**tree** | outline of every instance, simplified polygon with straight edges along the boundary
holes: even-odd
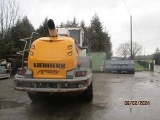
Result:
[[[76,18],[74,16],[73,21],[67,20],[67,22],[65,23],[62,22],[60,25],[60,27],[78,27],[79,23],[78,25]]]
[[[155,59],[155,64],[160,65],[160,51],[158,47],[157,48],[153,56],[154,61]]]
[[[40,26],[36,31],[42,36],[45,37],[45,36],[49,36],[48,27],[48,19],[47,16]]]
[[[5,34],[9,34],[12,26],[15,25],[16,21],[20,18],[20,11],[19,2],[18,2],[15,0],[0,0],[0,28],[1,38],[3,38]]]
[[[74,16],[72,23],[71,21],[71,26],[74,27],[78,27],[79,23],[78,25],[76,18]]]
[[[80,23],[80,27],[82,27],[84,31],[85,33],[87,28],[84,20],[83,19]]]
[[[45,19],[36,31],[42,36],[44,37],[45,36],[49,36],[48,27],[48,18],[46,17]],[[69,21],[69,19],[66,23],[62,22],[61,23],[59,26],[60,27],[78,27],[79,24],[77,22],[75,17],[74,16],[73,21]]]
[[[62,21],[59,27],[63,27],[61,28],[65,27],[64,23]]]
[[[131,46],[130,42],[126,42],[128,43],[124,43],[120,44],[120,45],[117,50],[117,54],[122,57],[124,58],[131,57]],[[133,42],[132,45],[132,54],[133,60],[136,55],[140,55],[142,50],[142,46],[136,42]]]
[[[88,39],[86,38],[87,32],[87,28],[85,24],[85,21],[83,19],[80,23],[80,27],[84,30],[84,39],[83,46],[88,46],[89,42],[88,44]]]
[[[142,46],[138,43],[137,42],[133,42],[132,45],[132,54],[133,60],[135,56],[140,55],[141,55],[142,50]],[[129,41],[129,46],[130,50],[129,48],[129,54],[131,54],[131,45]]]
[[[28,16],[26,16],[22,18],[22,20],[19,19],[16,23],[14,27],[11,28],[11,34],[10,32],[11,36],[11,37],[14,42],[14,46],[16,46],[13,48],[18,49],[23,49],[24,45],[21,41],[20,43],[20,39],[27,38],[31,36],[31,34],[34,30],[34,29],[33,25],[32,25],[27,17]]]
[[[104,50],[104,46],[102,45],[104,45],[103,41],[104,43],[103,38],[104,36],[102,32],[103,28],[102,30],[102,23],[101,23],[99,18],[97,14],[95,14],[92,18],[90,28],[88,30],[90,31],[89,35],[90,33],[89,41],[91,45],[91,51],[96,52],[100,52]]]
[[[109,32],[105,33],[107,32],[104,32],[105,36],[105,40],[106,38],[105,43],[105,47],[106,59],[111,59],[112,53],[112,47],[111,38],[108,33]]]
[[[104,32],[103,29],[102,23],[101,23],[98,15],[96,13],[92,18],[90,27],[87,28],[86,32],[86,36],[89,41],[91,51],[94,52],[105,52],[108,56],[108,58],[110,58],[112,54],[112,46],[109,35],[108,36],[108,32]]]
[[[9,50],[11,48],[12,44],[10,41],[11,41],[10,38],[11,40],[10,35],[5,34],[2,39],[1,37],[0,39],[0,59],[5,58],[6,54],[9,54],[10,53]]]
[[[157,46],[155,53],[160,53],[160,50]]]
[[[19,2],[16,0],[0,0],[0,49],[1,47],[0,52],[0,58],[4,58],[6,54],[11,53],[9,52],[13,46],[14,42],[11,38],[10,34],[11,28],[15,25],[16,21],[20,18],[20,9]]]
[[[121,43],[117,50],[117,54],[122,57],[125,58],[128,56],[129,52],[129,44],[127,43]]]

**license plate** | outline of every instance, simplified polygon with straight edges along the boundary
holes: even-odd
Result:
[[[51,75],[57,75],[58,73],[58,71],[56,70],[44,70],[40,71],[40,74]]]

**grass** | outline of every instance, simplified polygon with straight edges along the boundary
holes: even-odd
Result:
[[[139,60],[142,62],[143,61],[149,63],[150,64],[150,70],[148,67],[149,67],[147,64],[142,65],[138,64],[138,60],[136,60],[135,63],[135,71],[151,71],[149,70],[154,71],[152,70],[151,69],[154,69],[153,62],[154,64],[154,60]],[[151,65],[151,63],[152,63],[152,64]],[[146,66],[145,67],[145,65],[146,65]]]
[[[146,69],[141,65],[139,65],[139,64],[135,62],[135,71],[144,71]]]

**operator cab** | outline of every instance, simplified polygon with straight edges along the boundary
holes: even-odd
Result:
[[[72,37],[75,41],[76,45],[77,43],[78,49],[80,56],[86,56],[86,48],[84,48],[82,44],[83,44],[84,40],[84,31],[81,27],[77,27],[75,28],[57,28],[57,31],[58,35],[63,36],[68,36]]]

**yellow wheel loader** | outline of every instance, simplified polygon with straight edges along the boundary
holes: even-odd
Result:
[[[93,93],[92,70],[92,59],[86,55],[86,48],[81,46],[84,40],[84,33],[82,28],[55,28],[54,22],[51,18],[48,22],[48,25],[50,37],[43,37],[39,38],[32,42],[32,37],[20,40],[26,43],[23,51],[22,52],[22,56],[23,56],[28,49],[28,56],[27,64],[25,67],[22,63],[22,68],[18,68],[17,73],[14,80],[14,89],[22,91],[27,91],[29,98],[33,101],[38,101],[49,98],[50,93],[74,93],[78,95],[79,99],[88,102],[92,101],[93,97]],[[24,62],[23,57],[22,57],[22,61]]]

